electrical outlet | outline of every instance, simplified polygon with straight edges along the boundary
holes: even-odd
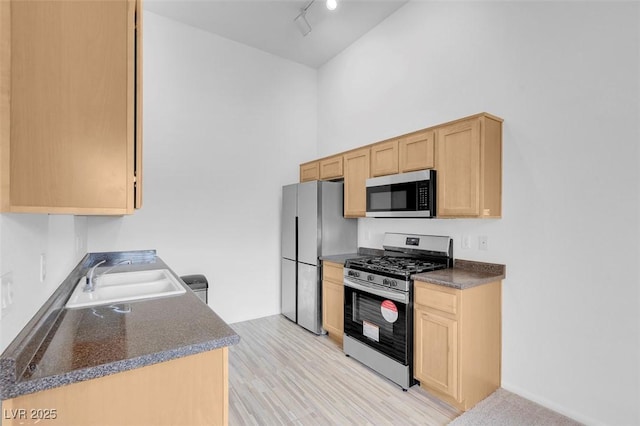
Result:
[[[471,247],[471,236],[469,235],[463,235],[462,238],[461,244],[463,249],[470,249]]]
[[[479,249],[482,250],[488,250],[488,236],[480,236],[478,241],[479,243]]]
[[[1,283],[0,290],[0,309],[3,317],[7,314],[9,309],[13,303],[13,276],[12,272],[8,272],[3,274],[0,279]]]
[[[46,277],[46,254],[41,252],[40,257],[40,281],[41,283],[45,281]]]

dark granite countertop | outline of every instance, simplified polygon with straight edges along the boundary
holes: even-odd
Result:
[[[118,265],[112,272],[170,268],[152,250],[147,251],[87,254],[0,357],[0,399],[7,399],[72,383],[96,378],[235,344],[241,339],[223,320],[190,290],[181,295],[78,309],[65,309],[65,304],[79,279],[85,275],[89,266],[106,257],[108,265],[123,259],[134,259],[133,265]]]
[[[412,275],[413,280],[459,289],[465,289],[501,280],[506,277],[506,266],[501,264],[485,263],[466,260],[456,259],[453,268],[443,269],[435,271]]]
[[[325,261],[343,264],[343,266],[347,259],[352,259],[356,258],[374,256],[379,256],[383,254],[383,250],[375,249],[360,247],[357,253],[351,253],[321,256],[319,260]]]
[[[338,263],[344,265],[344,264],[347,259],[351,259],[361,257],[361,256],[356,253],[350,253],[346,254],[342,254],[323,256],[320,257],[320,260],[330,262]]]

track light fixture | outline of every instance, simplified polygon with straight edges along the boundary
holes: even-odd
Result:
[[[300,31],[303,36],[307,35],[311,32],[312,28],[306,18],[307,11],[310,7],[316,0],[312,0],[303,8],[302,8],[300,13],[294,20]],[[337,0],[326,0],[326,5],[327,9],[332,11],[337,8]]]

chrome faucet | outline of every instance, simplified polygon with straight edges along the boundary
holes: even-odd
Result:
[[[100,273],[99,275],[95,276],[95,271],[98,266],[106,262],[106,260],[103,260],[95,264],[89,271],[86,277],[86,283],[82,290],[85,292],[91,292],[95,290],[96,280],[101,276],[107,273],[117,266],[123,264],[132,264],[131,260],[127,259],[116,263],[106,270]]]

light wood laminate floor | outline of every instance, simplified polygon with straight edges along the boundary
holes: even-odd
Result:
[[[240,343],[229,348],[229,425],[445,425],[461,413],[457,410],[431,396],[417,385],[412,387],[405,393],[400,387],[354,360],[344,355],[340,347],[326,336],[317,336],[307,331],[280,315],[276,315],[230,325],[241,337]]]

